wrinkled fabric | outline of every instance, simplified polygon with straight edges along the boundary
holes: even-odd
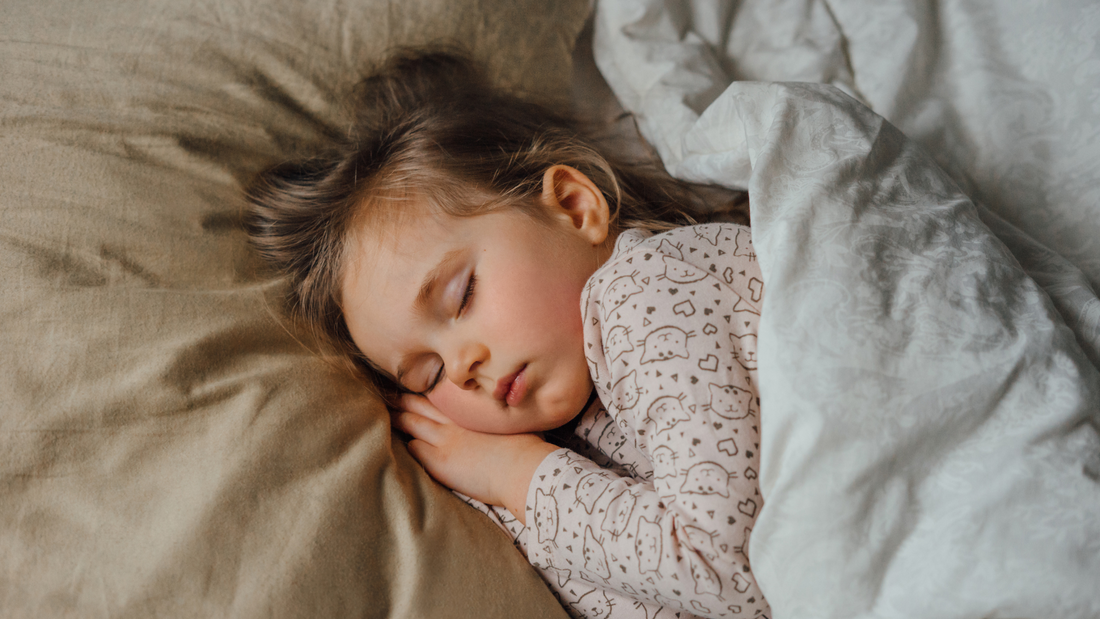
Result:
[[[385,407],[374,392],[319,358],[276,314],[284,291],[281,280],[261,269],[240,228],[244,186],[261,168],[311,154],[350,125],[348,95],[361,73],[380,60],[389,46],[455,39],[488,63],[499,80],[550,96],[568,87],[569,53],[590,7],[583,0],[562,3],[458,1],[119,0],[115,1],[7,0],[0,11],[0,466],[0,614],[4,617],[310,617],[567,617],[528,563],[492,525],[432,481],[392,437]]]
[[[836,85],[723,81],[726,70],[685,7],[672,2],[603,2],[598,6],[595,51],[600,70],[675,175],[749,189],[754,241],[766,288],[758,347],[762,432],[761,488],[765,502],[753,532],[749,560],[776,617],[1035,617],[1094,618],[1100,616],[1095,584],[1100,578],[1100,377],[1091,359],[1096,359],[1097,300],[1083,272],[988,210],[979,209],[927,151],[844,91],[844,72],[818,76]],[[825,38],[804,33],[795,38],[815,50]]]
[[[614,0],[599,3],[604,27],[597,29],[597,52],[606,75],[628,75],[633,87],[616,86],[615,93],[630,112],[636,112],[648,138],[663,156],[678,149],[683,123],[688,123],[733,81],[793,81],[831,84],[858,99],[916,141],[974,199],[1065,258],[1084,273],[1093,290],[1100,289],[1100,151],[1100,5],[1091,0],[1038,3],[1022,0],[694,0],[663,2]],[[611,23],[621,26],[619,34],[607,37]]]

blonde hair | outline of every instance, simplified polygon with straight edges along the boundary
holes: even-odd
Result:
[[[692,186],[674,180],[655,165],[618,160],[601,152],[575,119],[513,93],[493,87],[473,63],[454,51],[404,51],[398,52],[358,86],[356,122],[346,138],[336,142],[327,151],[305,160],[279,165],[263,173],[247,191],[249,206],[244,223],[251,243],[268,265],[288,280],[284,311],[319,339],[320,343],[378,382],[379,373],[354,344],[342,315],[340,285],[348,239],[356,225],[379,222],[411,204],[411,197],[443,214],[466,218],[505,208],[517,208],[536,218],[542,211],[535,206],[545,170],[558,163],[572,166],[590,178],[608,200],[613,230],[638,227],[656,231],[696,223],[701,198]]]

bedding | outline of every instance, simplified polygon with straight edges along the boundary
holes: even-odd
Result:
[[[470,47],[505,82],[558,102],[569,92],[569,54],[590,7],[584,1],[427,0],[302,3],[282,0],[68,2],[13,0],[0,17],[0,376],[0,605],[5,616],[564,617],[564,612],[504,535],[429,479],[392,438],[379,398],[314,356],[275,316],[281,285],[259,269],[238,227],[242,187],[258,169],[311,151],[347,124],[342,101],[360,71],[391,45],[454,42]],[[674,174],[750,189],[758,252],[769,290],[760,337],[764,406],[762,486],[768,497],[750,547],[754,569],[777,617],[1099,617],[1089,598],[1098,573],[1096,430],[1100,355],[1100,169],[1100,9],[1091,2],[860,0],[600,0],[594,52],[606,80]],[[573,102],[612,121],[620,109],[599,77],[582,65],[574,76]],[[747,82],[818,82],[826,87]]]
[[[565,613],[505,535],[429,479],[392,437],[380,398],[316,357],[276,316],[281,283],[259,269],[239,227],[243,186],[260,168],[309,153],[348,124],[345,98],[359,74],[392,46],[449,42],[468,47],[505,82],[567,105],[572,45],[590,9],[586,2],[447,0],[300,2],[285,0],[128,0],[112,1],[9,0],[0,12],[0,405],[0,614],[6,617],[566,617]]]
[[[750,561],[775,617],[1061,617],[1100,618],[1100,437],[1100,310],[1095,292],[1100,254],[1096,189],[1100,82],[1083,80],[1097,68],[1095,40],[1100,14],[1087,3],[1037,7],[997,2],[638,2],[602,0],[597,9],[594,50],[600,70],[673,175],[749,189],[754,241],[766,288],[758,341],[763,505],[750,544]],[[996,43],[1054,26],[1064,39],[1047,32],[1030,40],[1048,47],[1001,50]],[[732,77],[816,83],[735,81]],[[965,186],[985,204],[979,207],[961,189]],[[881,116],[895,119],[915,141]]]

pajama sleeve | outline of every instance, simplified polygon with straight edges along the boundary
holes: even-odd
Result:
[[[566,449],[553,453],[538,468],[529,491],[527,521],[534,531],[527,551],[534,565],[564,571],[597,589],[615,589],[632,597],[704,617],[759,617],[770,613],[749,568],[747,542],[762,501],[758,489],[759,406],[755,384],[755,337],[762,287],[746,229],[733,225],[695,226],[678,235],[661,235],[617,255],[591,280],[585,314],[589,359],[600,396],[620,427],[653,466],[640,477],[618,475]]]
[[[691,619],[668,609],[662,609],[654,603],[632,599],[623,592],[609,589],[596,589],[582,579],[571,579],[568,571],[535,567],[548,586],[568,612],[577,619]],[[588,442],[589,435],[605,439],[604,445],[618,446],[622,451],[621,435],[614,426],[601,403],[597,400],[586,410],[572,434],[560,435],[556,438],[575,452],[612,467],[617,467],[621,463],[608,462],[608,457],[613,454],[632,462],[638,461],[636,453],[613,452],[605,454],[598,444]],[[530,531],[505,508],[486,505],[456,491],[457,496],[482,513],[509,535],[517,549],[526,556]],[[624,474],[629,474],[627,467],[621,469]]]

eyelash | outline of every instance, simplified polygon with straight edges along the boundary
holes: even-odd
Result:
[[[468,308],[476,287],[477,281],[477,275],[472,273],[470,277],[457,312],[460,317]],[[430,384],[420,395],[425,395],[433,390],[439,383],[445,375],[445,369],[442,365]]]
[[[444,375],[444,370],[442,366],[433,379],[430,385],[419,394],[426,397],[441,381]]]
[[[477,281],[477,277],[475,273],[471,273],[468,283],[459,307],[458,314],[462,315],[468,307],[474,293]]]

